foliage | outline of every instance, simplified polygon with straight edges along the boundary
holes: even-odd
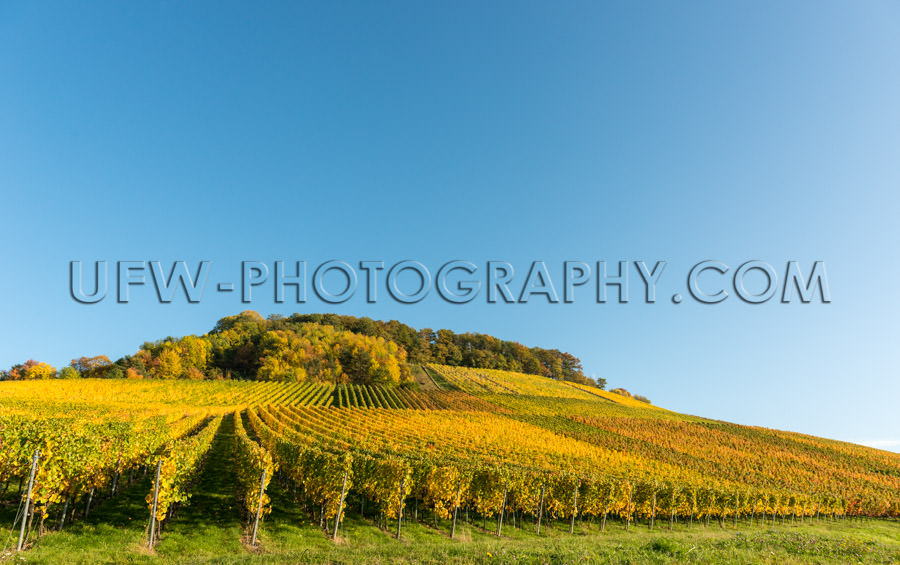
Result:
[[[31,359],[22,364],[14,365],[9,371],[5,373],[5,380],[35,380],[50,379],[56,377],[56,369],[47,363],[35,361]]]
[[[156,519],[161,522],[165,520],[172,505],[188,500],[190,496],[187,486],[202,462],[202,458],[207,452],[222,421],[221,415],[209,419],[199,432],[176,440],[171,442],[164,454],[159,460],[159,488],[157,494]],[[153,509],[155,484],[146,497],[148,508]]]
[[[332,314],[295,314],[289,317],[273,316],[267,319],[252,311],[220,319],[211,332],[202,336],[171,337],[155,342],[147,342],[133,355],[121,359],[116,363],[129,378],[145,377],[164,379],[204,379],[233,378],[299,382],[375,384],[391,386],[412,382],[410,363],[436,363],[453,366],[516,371],[603,388],[606,380],[585,378],[579,358],[565,352],[532,347],[482,334],[457,334],[448,330],[415,329],[395,321],[385,322]]]
[[[394,320],[385,322],[363,317],[344,316],[335,314],[296,314],[286,318],[277,318],[270,322],[277,326],[290,326],[309,322],[329,325],[335,328],[383,338],[395,342],[407,351],[410,363],[433,363],[454,366],[507,370],[539,375],[603,387],[606,381],[602,379],[593,380],[583,374],[581,361],[571,354],[554,349],[530,348],[515,342],[502,340],[486,334],[469,333],[457,334],[447,329],[435,330],[428,328],[418,330]]]
[[[269,484],[277,467],[268,451],[248,436],[243,424],[240,412],[236,412],[234,416],[235,462],[239,499],[248,515],[248,519],[260,509],[260,516],[264,517],[271,512],[270,499],[265,491]]]
[[[77,370],[70,366],[67,366],[59,371],[59,379],[69,379],[78,378],[81,376]]]
[[[101,378],[106,376],[112,364],[108,357],[104,355],[89,357],[83,357],[71,360],[70,365],[82,376],[86,378]]]

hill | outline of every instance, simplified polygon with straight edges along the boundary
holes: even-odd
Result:
[[[58,562],[60,553],[100,543],[107,561],[151,558],[138,544],[148,544],[147,517],[156,500],[152,545],[162,558],[178,561],[208,551],[207,559],[240,559],[247,554],[292,562],[314,553],[319,561],[350,558],[343,547],[356,547],[374,559],[418,561],[446,560],[448,550],[462,562],[480,560],[486,547],[520,551],[523,558],[548,559],[540,539],[550,536],[571,553],[629,535],[664,549],[633,548],[632,558],[688,556],[681,543],[742,543],[748,554],[765,544],[789,555],[798,535],[811,535],[833,555],[815,554],[834,561],[900,558],[900,547],[859,534],[856,520],[877,518],[895,520],[900,514],[900,455],[826,439],[687,416],[593,387],[517,372],[426,364],[418,378],[427,378],[432,386],[392,388],[380,385],[228,381],[89,379],[0,383],[0,477],[5,483],[2,520],[14,523],[16,502],[26,498],[33,453],[40,451],[33,487],[29,561]],[[408,536],[430,540],[426,553],[418,553],[402,541]],[[642,532],[673,532],[670,538],[649,540],[632,533],[639,526]],[[221,542],[212,547],[189,532],[195,526]],[[889,537],[899,532],[895,521],[872,527]],[[37,540],[39,531],[64,530]],[[707,560],[719,550],[704,544]],[[121,528],[129,541],[113,541]],[[259,514],[256,544],[251,538]],[[321,545],[333,538],[337,546]]]
[[[388,322],[333,314],[295,314],[288,317],[274,315],[264,318],[257,312],[246,311],[219,320],[211,331],[200,336],[168,337],[144,343],[139,350],[112,363],[107,356],[80,357],[58,372],[50,364],[29,360],[0,373],[0,380],[22,380],[88,377],[145,379],[229,379],[336,384],[377,384],[390,387],[412,384],[412,369],[425,362],[476,368],[513,370],[603,388],[604,379],[595,380],[585,376],[579,359],[567,352],[523,345],[484,334],[469,333],[457,334],[449,330],[416,329],[394,320]]]

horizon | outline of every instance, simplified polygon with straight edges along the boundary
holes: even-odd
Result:
[[[730,420],[717,418],[711,418],[702,414],[687,413],[672,407],[653,403],[654,406],[692,416],[725,421],[747,426],[797,433],[860,445],[871,448],[891,452],[900,453],[900,446],[897,442],[889,441],[875,441],[868,443],[841,439],[812,434],[808,434],[794,430],[743,422],[734,422]],[[629,390],[627,386],[617,383],[607,382],[604,390],[611,390],[617,388],[624,388],[633,394],[647,396],[647,391]],[[209,332],[201,332],[196,334],[168,334],[144,341],[164,340],[168,337],[182,337],[186,335],[203,335]],[[133,354],[140,347],[139,343],[134,350],[115,355],[109,355],[109,359],[114,363],[124,356]],[[298,311],[290,314],[260,312],[250,309],[268,320],[271,316],[278,315],[288,317],[293,314],[302,314]],[[57,370],[75,360],[74,358],[58,364],[51,363]],[[522,343],[527,347],[545,347],[538,343]],[[335,312],[307,312],[304,314],[338,314]],[[105,355],[105,353],[93,351],[84,356]],[[585,375],[595,380],[599,375],[587,373]],[[244,310],[240,312],[234,312],[225,316],[236,315],[249,310]],[[402,323],[407,323],[402,320],[380,320],[372,318],[379,321],[396,321]],[[493,335],[493,337],[503,340],[508,340],[503,336]],[[224,380],[253,380],[249,379],[233,378]],[[417,331],[430,326],[418,327],[413,326]],[[450,330],[456,333],[467,333],[463,331]],[[576,352],[567,351],[574,355],[580,358]],[[213,329],[215,322],[210,325],[209,331]],[[434,330],[451,328],[443,328],[431,327]],[[147,380],[156,381],[161,379],[144,379]],[[346,313],[341,315],[354,316]],[[566,352],[565,348],[560,350]]]

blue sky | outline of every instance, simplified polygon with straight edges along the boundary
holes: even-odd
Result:
[[[265,3],[4,3],[0,7],[0,188],[3,202],[0,367],[33,358],[61,366],[79,354],[122,356],[154,338],[208,331],[218,318],[247,308],[236,296],[208,291],[200,304],[158,304],[150,287],[134,288],[130,304],[77,305],[68,295],[70,260],[211,260],[211,281],[238,279],[241,260],[384,260],[417,259],[433,268],[451,259],[511,261],[521,277],[532,260],[544,260],[558,275],[564,260],[668,260],[657,302],[623,304],[600,304],[580,298],[573,304],[486,304],[450,305],[432,295],[414,306],[384,300],[368,305],[360,294],[343,305],[276,303],[263,297],[250,306],[263,313],[329,311],[403,321],[414,326],[484,332],[532,345],[563,348],[583,358],[585,369],[677,411],[900,449],[897,260],[900,165],[900,5],[888,2],[623,3]],[[732,299],[715,306],[670,302],[693,262],[714,258],[735,267],[750,259],[766,260],[783,273],[785,261],[826,261],[833,303],[748,305]]]

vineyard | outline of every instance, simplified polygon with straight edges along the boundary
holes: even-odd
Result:
[[[615,536],[611,531],[749,528],[785,528],[802,524],[847,524],[875,518],[896,519],[900,514],[900,455],[794,433],[742,426],[679,414],[596,388],[503,370],[471,369],[432,364],[423,368],[429,387],[226,381],[83,380],[0,382],[0,500],[10,533],[5,551],[22,550],[36,555],[59,534],[88,521],[93,512],[107,512],[137,497],[143,509],[127,519],[145,524],[139,541],[145,558],[164,551],[182,513],[191,507],[201,476],[228,477],[232,513],[241,526],[237,541],[252,554],[275,550],[268,525],[273,518],[312,525],[321,540],[341,545],[348,523],[364,523],[400,544],[423,523],[435,534],[465,546],[473,535],[536,540],[551,534]]]

